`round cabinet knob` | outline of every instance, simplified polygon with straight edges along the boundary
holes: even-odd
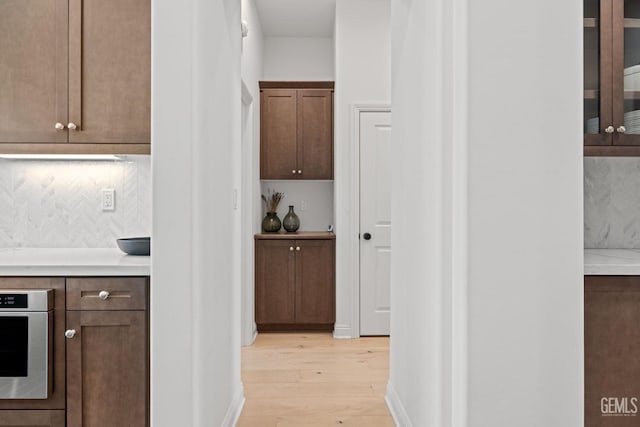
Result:
[[[605,128],[605,133],[610,134],[611,134],[615,131],[614,130],[613,126],[607,126],[609,127]]]
[[[297,172],[298,174],[302,174],[302,170],[298,170]]]
[[[621,126],[616,129],[618,133],[625,133],[626,131],[626,130],[625,126]]]
[[[65,125],[59,122],[55,124],[55,129],[58,130],[63,130],[65,129]]]
[[[292,170],[292,174],[296,174],[296,170]]]
[[[100,291],[98,295],[98,296],[101,300],[105,300],[109,298],[110,294],[108,291]]]
[[[77,125],[75,123],[71,122],[69,122],[67,126],[68,128],[68,129],[72,130],[76,130],[77,129]]]
[[[294,251],[294,247],[290,247],[289,249],[290,251]]]
[[[76,330],[74,329],[70,329],[65,331],[65,336],[68,340],[69,339],[73,338],[76,334]]]
[[[296,248],[296,251],[300,251],[301,249],[298,245]]]
[[[371,235],[370,233],[364,233],[363,236],[364,240],[370,240],[372,236]]]

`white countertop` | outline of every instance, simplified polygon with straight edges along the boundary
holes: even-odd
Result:
[[[150,256],[129,256],[122,253],[119,249],[113,248],[98,249],[74,248],[0,248],[0,276],[150,276]],[[584,249],[584,275],[640,275],[640,249]]]
[[[584,275],[640,275],[640,249],[585,249],[584,256]]]
[[[4,249],[0,248],[0,276],[150,276],[150,256],[128,256],[116,248],[95,249],[79,248],[10,248]]]

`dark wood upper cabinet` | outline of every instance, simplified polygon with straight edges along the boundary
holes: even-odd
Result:
[[[309,179],[320,180],[333,179],[333,82],[260,82],[261,94],[261,179]]]
[[[56,130],[56,123],[66,126],[68,120],[68,0],[2,0],[0,4],[0,143],[67,143],[67,131]]]
[[[69,130],[69,143],[150,144],[151,30],[150,0],[69,0],[69,121],[77,126],[76,130]]]
[[[585,427],[629,427],[638,425],[638,414],[624,413],[634,410],[631,399],[640,397],[640,365],[638,357],[640,351],[640,276],[585,276],[584,309]],[[635,400],[635,411],[640,410],[640,401]]]
[[[261,179],[295,179],[297,170],[296,160],[297,130],[297,118],[296,114],[297,106],[296,90],[290,89],[270,89],[261,92]]]
[[[584,155],[593,156],[604,155],[611,156],[640,155],[640,2],[626,0],[584,0]]]
[[[256,253],[255,262],[255,315],[259,331],[308,330],[333,330],[335,319],[335,236],[325,233],[303,233],[288,239],[283,234],[265,235],[256,235],[255,246]]]
[[[151,19],[150,0],[8,0],[0,2],[0,114],[0,153],[150,154],[150,98]]]

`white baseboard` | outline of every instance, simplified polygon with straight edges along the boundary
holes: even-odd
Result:
[[[252,345],[255,341],[257,337],[258,333],[257,329],[257,325],[254,321],[253,326],[253,330],[251,343]]]
[[[222,427],[235,427],[238,421],[242,411],[245,401],[244,393],[242,384],[240,384],[240,388],[238,392],[234,397],[221,424]]]
[[[385,401],[394,421],[395,425],[399,427],[412,427],[412,424],[406,411],[393,385],[389,382],[387,386],[387,392],[385,397]]]
[[[350,339],[355,338],[351,327],[347,325],[335,325],[334,328],[333,337],[337,339]]]

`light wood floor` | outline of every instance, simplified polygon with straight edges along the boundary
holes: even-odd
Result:
[[[371,337],[354,340],[336,340],[329,333],[287,334],[259,334],[253,346],[242,348],[242,379],[244,383],[246,402],[237,427],[317,427],[334,426],[385,427],[394,425],[384,401],[388,372],[389,339],[385,337]]]

